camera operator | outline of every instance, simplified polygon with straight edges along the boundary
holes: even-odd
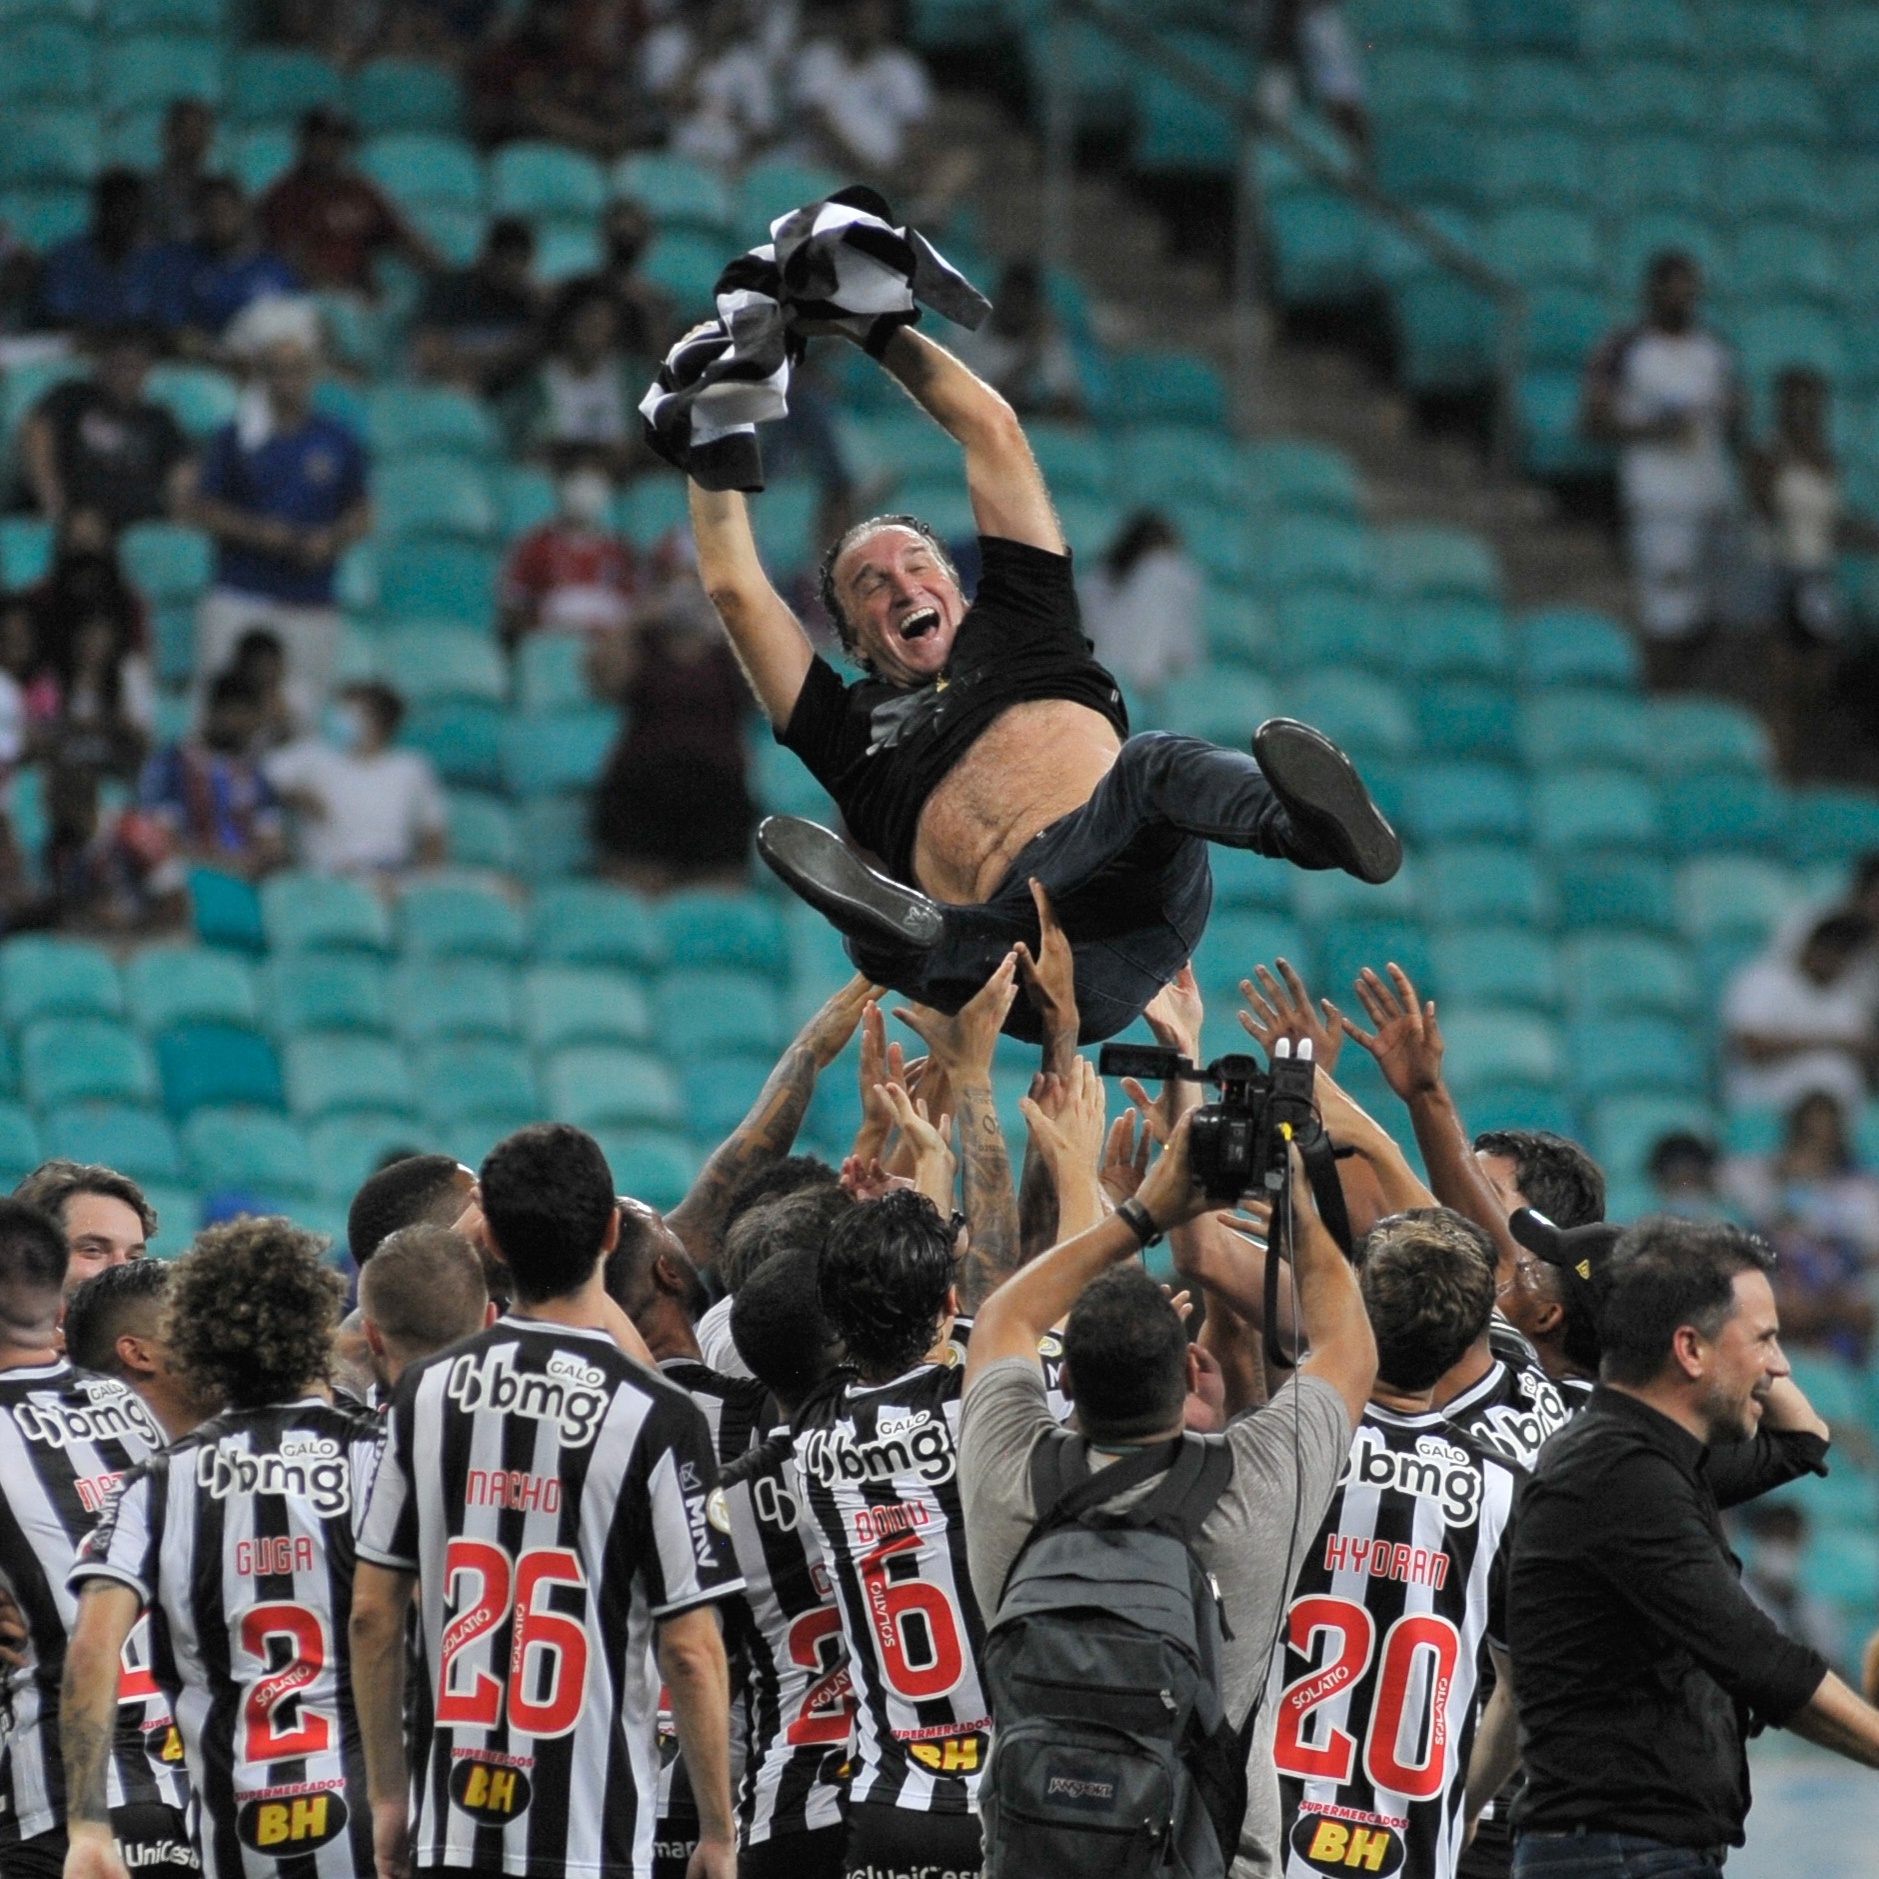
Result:
[[[1515,1811],[1515,1879],[1715,1879],[1728,1846],[1742,1846],[1750,1796],[1744,1743],[1752,1725],[1780,1725],[1851,1758],[1879,1767],[1879,1716],[1830,1671],[1818,1653],[1788,1638],[1749,1599],[1724,1538],[1718,1512],[1823,1466],[1830,1432],[1794,1383],[1780,1348],[1768,1249],[1738,1228],[1656,1216],[1629,1230],[1613,1254],[1602,1320],[1601,1381],[1585,1411],[1542,1449],[1519,1510],[1509,1577],[1509,1647],[1528,1785]]]

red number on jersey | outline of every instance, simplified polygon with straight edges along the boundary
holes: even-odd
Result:
[[[785,1734],[789,1747],[839,1745],[848,1742],[854,1705],[850,1676],[845,1661],[840,1661],[841,1614],[833,1607],[823,1607],[800,1615],[791,1625],[787,1643],[792,1663],[819,1675],[819,1679],[809,1687]]]
[[[150,1617],[147,1610],[139,1616],[120,1651],[120,1666],[117,1701],[121,1704],[141,1702],[162,1696],[151,1669]]]
[[[549,1606],[554,1584],[587,1587],[577,1555],[565,1548],[532,1548],[512,1564],[506,1550],[488,1541],[452,1539],[446,1551],[445,1584],[448,1599],[464,1574],[475,1576],[478,1594],[446,1624],[441,1641],[436,1717],[439,1726],[495,1729],[501,1722],[506,1689],[509,1721],[516,1730],[536,1736],[558,1736],[572,1731],[584,1705],[589,1648],[583,1622]],[[506,1677],[473,1667],[466,1682],[456,1661],[461,1651],[514,1615]]]
[[[1397,1620],[1386,1635],[1365,1749],[1365,1771],[1377,1789],[1398,1792],[1413,1801],[1430,1801],[1442,1793],[1450,1772],[1448,1706],[1460,1650],[1460,1635],[1451,1620],[1432,1614],[1410,1614]],[[1417,1716],[1408,1716],[1418,1659],[1427,1656],[1426,1677]],[[1404,1725],[1409,1722],[1410,1755],[1416,1755],[1414,1744],[1422,1743],[1419,1760],[1403,1760]]]
[[[331,1657],[321,1616],[303,1606],[285,1601],[255,1604],[242,1614],[238,1628],[240,1649],[261,1665],[261,1672],[248,1683],[242,1699],[242,1761],[255,1764],[327,1753],[333,1739],[330,1717],[300,1701],[297,1724],[281,1726],[281,1710],[317,1679]],[[275,1666],[273,1643],[284,1639],[291,1648],[285,1662]]]
[[[892,1578],[891,1568],[904,1554],[917,1554],[922,1540],[911,1532],[889,1540],[857,1560],[881,1663],[889,1685],[901,1696],[911,1701],[929,1700],[949,1693],[961,1680],[966,1665],[960,1627],[951,1599],[944,1590],[913,1577]]]
[[[1275,1729],[1274,1763],[1280,1772],[1300,1778],[1343,1783],[1349,1779],[1355,1763],[1356,1741],[1348,1732],[1331,1725],[1321,1745],[1308,1743],[1304,1737],[1306,1719],[1315,1708],[1356,1685],[1369,1666],[1375,1635],[1374,1622],[1366,1608],[1351,1601],[1322,1596],[1305,1596],[1294,1602],[1288,1617],[1289,1648],[1309,1662],[1317,1636],[1335,1633],[1338,1642],[1320,1669],[1309,1671],[1287,1686],[1280,1700]]]
[[[510,1605],[511,1569],[507,1553],[496,1544],[461,1538],[451,1540],[445,1553],[444,1594],[447,1605],[453,1598],[464,1575],[475,1576],[478,1596],[446,1623],[441,1641],[436,1724],[491,1729],[500,1723],[502,1681],[480,1669],[472,1669],[468,1685],[458,1687],[455,1659],[468,1645],[500,1624]]]

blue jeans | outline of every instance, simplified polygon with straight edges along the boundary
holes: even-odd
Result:
[[[955,1011],[980,989],[1014,943],[1038,944],[1038,925],[1027,883],[1035,877],[1046,888],[1073,948],[1082,1042],[1107,1039],[1126,1027],[1191,957],[1204,931],[1212,897],[1208,841],[1285,857],[1304,867],[1330,866],[1305,852],[1253,757],[1175,733],[1153,732],[1131,738],[1084,805],[1041,830],[1021,851],[990,900],[975,906],[944,905],[945,935],[931,951],[905,951],[849,941],[849,956],[873,979],[939,1010]],[[1034,1042],[1040,1035],[1037,1014],[1021,994],[1004,1026],[1008,1033]]]
[[[1678,1847],[1640,1835],[1579,1831],[1572,1833],[1530,1833],[1519,1836],[1513,1856],[1513,1879],[1717,1879],[1722,1871],[1721,1858],[1716,1850]]]

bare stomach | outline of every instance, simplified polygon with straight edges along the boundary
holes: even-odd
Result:
[[[1065,700],[1036,700],[1012,705],[989,725],[928,797],[915,834],[914,871],[919,885],[936,899],[955,905],[985,901],[1007,874],[1016,855],[1040,830],[1083,804],[1115,761],[1121,744],[1111,723],[1097,710]]]

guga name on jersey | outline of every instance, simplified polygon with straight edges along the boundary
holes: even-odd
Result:
[[[513,1347],[498,1346],[457,1358],[451,1364],[447,1387],[449,1395],[466,1414],[483,1409],[557,1424],[562,1446],[578,1449],[592,1444],[611,1396],[606,1373],[570,1352],[553,1352],[543,1372],[521,1371],[514,1366]]]
[[[243,1446],[241,1437],[227,1437],[197,1449],[196,1484],[215,1500],[234,1496],[281,1495],[307,1501],[319,1517],[330,1518],[345,1514],[352,1504],[350,1463],[340,1443],[325,1436],[284,1437],[277,1452],[256,1453]]]
[[[55,1389],[32,1393],[12,1407],[14,1419],[25,1438],[60,1450],[76,1444],[95,1444],[132,1438],[151,1448],[161,1448],[166,1440],[143,1403],[127,1385],[113,1378],[74,1376]]]
[[[930,1487],[952,1479],[956,1471],[956,1454],[948,1426],[928,1409],[922,1409],[905,1416],[879,1418],[870,1439],[857,1439],[851,1422],[808,1432],[799,1444],[799,1461],[805,1472],[825,1488],[847,1483],[878,1483],[911,1474]]]
[[[1339,1480],[1340,1487],[1359,1486],[1398,1491],[1411,1496],[1439,1502],[1447,1525],[1464,1528],[1476,1522],[1483,1488],[1479,1463],[1469,1451],[1434,1434],[1419,1435],[1414,1451],[1392,1451],[1373,1428],[1359,1427]]]

